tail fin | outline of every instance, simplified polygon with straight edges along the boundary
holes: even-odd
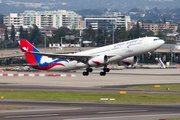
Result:
[[[34,52],[41,52],[30,43],[25,39],[19,41],[21,51],[23,52],[27,51]],[[26,53],[24,53],[30,65],[33,65],[40,62],[42,56],[41,55],[37,55]]]

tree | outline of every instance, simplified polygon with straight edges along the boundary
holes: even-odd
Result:
[[[23,27],[21,25],[19,31],[20,32],[19,39],[24,39],[24,34]]]
[[[157,37],[159,37],[161,39],[165,40],[166,36],[163,34],[164,33],[159,30],[158,33]]]
[[[86,40],[93,41],[95,38],[95,32],[96,34],[95,30],[92,29],[92,25],[89,25],[87,29],[84,30],[83,39],[84,40],[85,39]]]
[[[11,41],[13,41],[14,43],[15,39],[15,29],[13,24],[11,27]]]
[[[139,12],[139,9],[137,8],[133,8],[128,12]]]
[[[40,30],[34,23],[33,27],[34,28],[30,31],[29,40],[30,43],[34,43],[36,45],[44,43],[43,42],[43,37],[41,33],[40,34]]]
[[[163,21],[164,25],[166,22],[166,18],[164,16]]]
[[[24,39],[28,39],[28,33],[27,28],[25,32],[24,30]]]
[[[54,41],[52,42],[60,43],[61,41],[61,37],[65,37],[65,35],[70,35],[71,33],[70,29],[69,29],[65,27],[60,27],[58,30],[54,31],[55,37]]]
[[[139,20],[138,21],[136,27],[136,31],[135,38],[139,38],[140,36],[140,31]]]
[[[5,33],[5,40],[8,41],[9,40],[7,28],[6,26]]]

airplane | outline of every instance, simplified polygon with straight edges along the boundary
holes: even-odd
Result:
[[[135,56],[151,52],[162,46],[164,44],[164,40],[161,39],[157,37],[141,37],[143,38],[139,38],[110,45],[80,52],[72,54],[63,54],[47,53],[43,53],[41,52],[35,47],[25,39],[19,41],[21,51],[24,52],[29,64],[28,65],[36,69],[42,70],[61,71],[65,71],[77,69],[82,68],[87,68],[85,69],[87,70],[82,73],[84,76],[88,76],[90,72],[94,71],[93,70],[92,67],[103,67],[103,71],[99,73],[101,76],[105,76],[108,71],[109,73],[110,69],[106,67],[108,64],[121,61],[126,60],[126,64],[127,63],[131,61],[135,61],[137,58]]]

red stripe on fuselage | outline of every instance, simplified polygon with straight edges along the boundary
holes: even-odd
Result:
[[[122,61],[122,63],[126,64],[127,65],[131,65],[131,63]]]
[[[44,67],[39,67],[35,69],[43,70],[47,70],[53,67],[58,65],[66,67],[65,66],[65,65],[61,63],[57,63]]]
[[[92,62],[96,64],[100,65],[102,64],[98,61],[93,61],[92,59]]]

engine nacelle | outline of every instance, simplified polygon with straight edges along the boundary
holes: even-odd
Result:
[[[88,63],[90,66],[100,66],[106,64],[108,61],[108,57],[105,55],[99,55],[101,56],[97,56],[89,60]]]
[[[128,66],[131,65],[135,64],[139,61],[138,60],[137,56],[132,56],[134,57],[129,57],[125,59],[121,60],[123,61],[118,61],[118,65],[121,66],[119,65],[124,65],[124,64]]]

